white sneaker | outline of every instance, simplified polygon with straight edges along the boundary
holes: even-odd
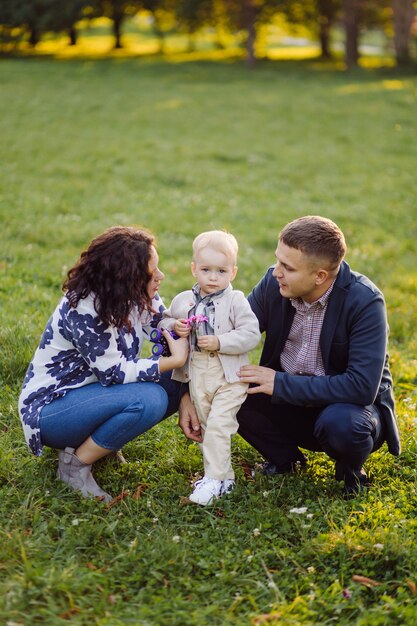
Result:
[[[222,486],[221,495],[227,494],[232,491],[235,487],[235,480],[231,479],[225,479],[223,482]]]
[[[193,493],[189,496],[189,500],[193,502],[204,506],[210,504],[214,499],[219,497],[222,495],[223,481],[214,479],[208,477],[204,477],[200,480],[196,481]]]

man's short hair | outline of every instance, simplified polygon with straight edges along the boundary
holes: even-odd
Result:
[[[292,221],[286,225],[279,235],[279,240],[287,246],[299,250],[306,255],[329,261],[330,269],[337,269],[342,261],[345,255],[347,247],[343,233],[339,227],[330,219],[319,216],[305,216]]]
[[[232,234],[219,230],[214,230],[201,233],[194,239],[192,247],[193,251],[193,260],[200,250],[206,247],[210,247],[219,252],[223,253],[235,265],[237,261],[238,249],[238,244],[236,239]]]

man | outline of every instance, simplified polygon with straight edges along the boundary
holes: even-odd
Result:
[[[336,461],[336,480],[343,480],[346,495],[355,495],[366,486],[368,479],[362,467],[369,455],[387,441],[390,453],[397,455],[400,451],[399,435],[395,414],[391,375],[388,367],[386,310],[383,295],[367,277],[351,271],[344,259],[346,245],[342,231],[331,220],[317,216],[307,216],[295,220],[287,225],[280,234],[276,255],[276,266],[270,268],[248,297],[249,302],[259,321],[261,332],[265,332],[265,342],[259,366],[249,365],[240,368],[240,381],[251,384],[248,397],[238,413],[239,433],[266,458],[263,471],[268,474],[280,474],[293,471],[298,464],[305,465],[305,458],[298,447],[325,452]],[[191,411],[182,411],[179,423],[188,438],[199,440],[198,423]]]

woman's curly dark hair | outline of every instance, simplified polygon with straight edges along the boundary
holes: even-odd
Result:
[[[129,316],[134,306],[138,306],[140,313],[145,309],[151,310],[151,299],[147,292],[147,286],[151,276],[148,267],[152,252],[151,247],[155,245],[155,238],[149,231],[132,227],[117,226],[108,229],[103,233],[92,240],[87,249],[81,253],[80,259],[68,272],[62,288],[68,295],[71,306],[76,307],[80,299],[87,297],[90,293],[94,293],[94,307],[101,321],[109,325],[114,325],[119,328],[125,325],[130,327]]]

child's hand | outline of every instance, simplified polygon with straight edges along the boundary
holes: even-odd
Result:
[[[218,337],[214,335],[205,335],[199,337],[197,342],[199,348],[210,351],[210,350],[214,351],[218,351],[220,348],[220,343]]]
[[[177,319],[174,324],[174,328],[173,329],[176,334],[180,337],[188,337],[190,333],[190,329],[189,325],[186,324],[187,320],[182,318],[181,319]]]

